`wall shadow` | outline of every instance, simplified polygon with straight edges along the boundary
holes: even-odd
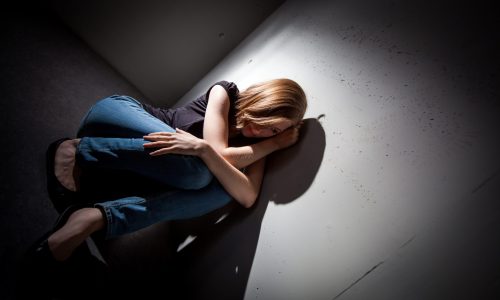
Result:
[[[317,119],[310,118],[305,120],[300,133],[301,138],[297,144],[290,148],[271,155],[268,160],[264,184],[262,188],[261,198],[270,194],[272,195],[272,201],[277,204],[285,204],[295,200],[303,194],[311,185],[318,171],[322,161],[326,144],[325,137],[325,133],[320,123]]]
[[[268,157],[265,176],[259,199],[251,209],[245,209],[234,202],[216,211],[201,217],[188,220],[165,222],[113,240],[107,241],[100,247],[114,274],[111,280],[148,283],[148,293],[163,293],[184,299],[243,299],[245,293],[259,238],[263,218],[270,200],[281,206],[296,200],[307,191],[314,180],[322,161],[325,147],[325,132],[317,119],[306,119],[300,133],[302,137],[297,144],[289,148],[274,153]],[[136,297],[134,291],[129,289],[124,296]],[[136,293],[144,296],[144,286]]]

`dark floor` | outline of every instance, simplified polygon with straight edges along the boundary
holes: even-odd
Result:
[[[0,151],[3,158],[0,176],[1,202],[0,235],[4,238],[0,249],[3,280],[0,281],[1,299],[18,299],[23,292],[34,293],[33,298],[37,296],[38,290],[20,278],[20,267],[27,249],[39,238],[51,229],[58,216],[47,194],[45,168],[45,152],[50,142],[62,137],[74,137],[80,121],[91,105],[102,98],[115,94],[126,94],[145,102],[150,102],[141,93],[76,36],[48,9],[33,4],[26,9],[21,2],[18,9],[5,10],[1,20],[2,36],[2,46],[0,50],[0,80],[2,95],[1,121],[6,125],[2,127],[3,146]],[[251,228],[253,238],[246,237],[250,247],[244,243],[224,249],[209,249],[213,235],[222,230],[231,236],[238,227],[228,218],[214,230],[213,224],[230,209],[234,215],[242,214],[248,217],[250,214],[230,205],[205,216],[191,220],[160,223],[131,234],[116,239],[98,243],[100,253],[109,265],[111,273],[106,276],[103,285],[116,296],[123,298],[150,298],[154,294],[167,292],[171,296],[181,292],[184,298],[199,298],[196,293],[202,293],[201,282],[205,282],[208,289],[221,289],[227,299],[242,298],[247,281],[244,276],[229,279],[217,278],[228,282],[228,286],[210,285],[203,271],[213,267],[196,264],[194,257],[199,257],[202,248],[204,252],[218,251],[227,263],[233,263],[230,252],[239,247],[240,274],[248,275],[255,250],[258,225]],[[79,278],[80,295],[89,296],[84,291],[92,293],[93,277]],[[197,247],[188,247],[181,252],[177,251],[178,247],[190,235],[197,236]],[[254,222],[249,224],[258,224],[266,207],[264,202],[260,209],[253,209]],[[54,286],[43,287],[60,289],[59,282],[53,282]],[[116,284],[127,288],[114,289]],[[75,294],[66,297],[73,300]]]
[[[6,10],[2,19],[2,46],[0,50],[0,81],[2,94],[1,111],[3,146],[1,150],[2,161],[1,184],[1,219],[0,234],[3,238],[1,250],[2,279],[0,286],[3,300],[15,298],[16,285],[23,289],[30,287],[15,284],[22,255],[30,245],[50,228],[57,218],[57,214],[48,197],[45,185],[44,162],[45,150],[50,142],[61,137],[73,137],[81,119],[89,107],[98,100],[113,94],[126,94],[145,101],[144,96],[66,28],[57,18],[48,11],[32,6],[28,9]],[[149,254],[154,255],[155,247],[148,247]],[[158,224],[156,230],[166,224]],[[148,268],[142,264],[140,268]]]

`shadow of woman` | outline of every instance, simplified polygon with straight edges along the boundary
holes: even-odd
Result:
[[[318,171],[322,161],[325,147],[325,132],[317,119],[306,119],[300,131],[300,140],[291,147],[271,154],[267,160],[266,171],[259,198],[253,207],[249,209],[243,208],[234,201],[227,206],[200,217],[186,220],[162,222],[121,237],[97,243],[98,248],[112,271],[105,286],[127,286],[126,289],[111,288],[110,293],[121,298],[142,298],[165,293],[174,298],[189,299],[243,299],[245,293],[259,238],[263,218],[270,200],[279,205],[285,205],[297,199],[309,189]]]
[[[186,221],[180,221],[172,222],[172,231],[175,232],[177,249],[174,258],[175,272],[176,276],[175,283],[178,295],[184,299],[243,299],[244,297],[260,234],[261,226],[269,201],[279,205],[285,205],[297,199],[309,189],[318,171],[322,161],[325,147],[325,132],[317,119],[306,119],[301,129],[299,142],[291,147],[268,156],[265,176],[259,198],[255,205],[250,209],[246,209],[234,204],[203,217]]]

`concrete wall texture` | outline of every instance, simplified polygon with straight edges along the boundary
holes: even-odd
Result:
[[[498,227],[498,206],[494,201],[498,186],[499,158],[498,127],[498,60],[492,16],[479,4],[473,7],[460,4],[380,1],[297,1],[289,0],[197,84],[178,104],[184,103],[204,91],[211,83],[221,79],[235,81],[242,89],[256,81],[287,76],[302,84],[310,101],[306,118],[317,119],[324,130],[326,145],[321,164],[310,187],[294,201],[281,206],[271,199],[287,189],[268,194],[264,191],[260,201],[270,201],[263,217],[257,246],[244,299],[440,299],[486,297],[499,292],[498,274],[499,258],[492,249],[499,250],[499,238],[485,232]],[[291,173],[283,173],[282,181],[288,181]],[[290,161],[291,165],[302,163]]]

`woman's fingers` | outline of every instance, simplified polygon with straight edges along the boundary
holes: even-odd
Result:
[[[200,139],[180,129],[176,129],[176,132],[170,132],[154,133],[147,135],[143,137],[146,142],[143,145],[144,148],[154,149],[155,150],[149,154],[155,156],[157,155],[168,154],[197,155],[200,148]]]
[[[148,153],[152,156],[164,155],[165,154],[171,153],[172,149],[170,148],[163,148],[156,150],[150,153]]]
[[[172,137],[171,133],[170,135],[151,135],[143,136],[144,139],[167,139]]]
[[[170,142],[162,141],[154,141],[156,142],[151,142],[143,144],[144,148],[154,148],[167,147],[171,145],[171,143]]]
[[[275,141],[276,141],[279,148],[282,149],[290,146],[294,144],[298,141],[299,135],[299,129],[294,127],[291,127],[279,134],[274,137]]]
[[[144,136],[143,138],[148,141],[166,141],[173,140],[175,137],[171,135],[167,136],[163,136],[157,135],[159,136]]]
[[[168,135],[176,132],[153,132],[148,134],[149,135]]]

